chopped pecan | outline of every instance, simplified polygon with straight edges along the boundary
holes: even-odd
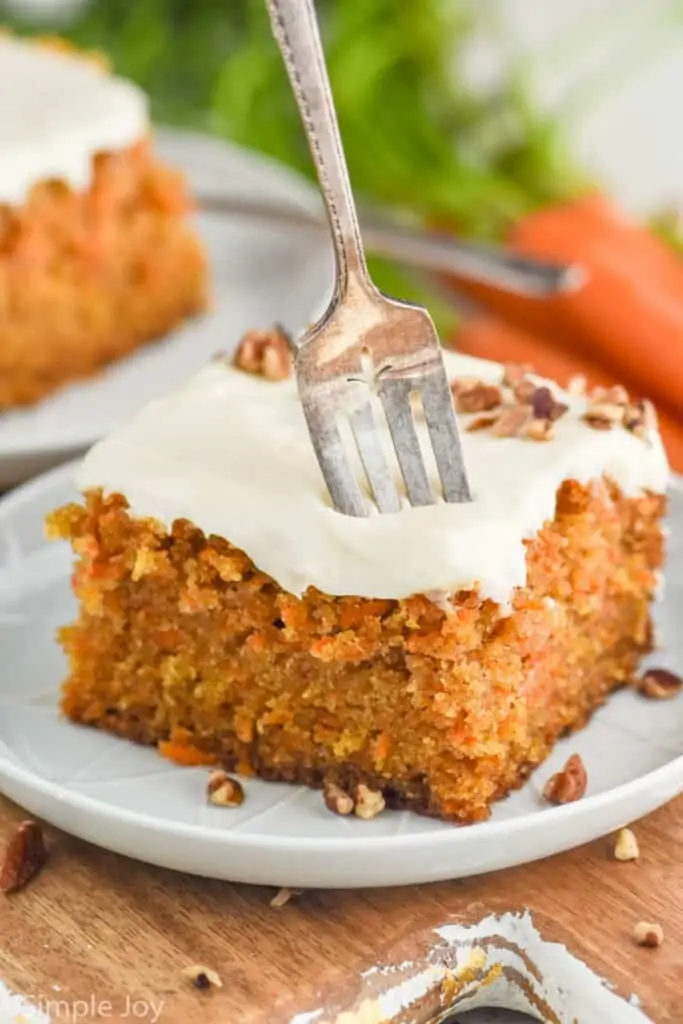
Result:
[[[503,387],[508,387],[513,389],[524,381],[530,371],[530,367],[524,364],[508,363],[503,364],[503,374],[501,383]]]
[[[470,389],[480,383],[479,379],[474,377],[455,377],[450,382],[450,389],[454,399],[459,393]]]
[[[607,431],[611,430],[615,424],[613,420],[608,419],[598,416],[594,417],[586,413],[583,418],[587,425],[596,430]]]
[[[517,436],[523,432],[523,429],[530,418],[530,410],[528,406],[519,405],[504,408],[497,418],[492,430],[493,435],[502,438]]]
[[[323,796],[325,804],[329,810],[336,814],[344,816],[353,813],[363,819],[371,819],[385,809],[385,801],[381,791],[376,790],[363,783],[359,783],[354,786],[351,792],[334,782],[326,780],[323,787]]]
[[[352,796],[336,783],[330,781],[326,781],[323,786],[323,798],[327,808],[334,813],[343,816],[351,814],[354,809],[354,800]]]
[[[642,405],[644,404],[639,402],[628,405],[625,409],[622,421],[625,428],[638,436],[644,436],[646,432],[645,414]]]
[[[531,398],[531,405],[534,418],[547,420],[552,423],[559,419],[568,410],[568,406],[564,403],[557,401],[552,392],[547,386],[542,386],[535,389]]]
[[[652,403],[646,400],[640,400],[629,404],[625,407],[623,420],[623,424],[625,428],[641,438],[646,437],[649,432],[657,429],[657,415],[654,407]]]
[[[501,387],[511,390],[514,398],[518,403],[525,404],[529,403],[536,387],[533,381],[529,379],[527,375],[531,371],[529,367],[519,364],[504,364],[501,383]]]
[[[528,379],[524,379],[514,386],[513,391],[515,399],[521,404],[530,404],[537,388],[533,381]]]
[[[302,894],[303,890],[286,887],[281,887],[270,902],[270,907],[276,909],[281,909],[294,898]]]
[[[637,945],[647,947],[656,948],[662,945],[664,938],[662,926],[656,923],[653,923],[641,921],[636,924],[633,930],[633,938]]]
[[[239,781],[231,777],[224,770],[215,770],[210,773],[207,785],[207,799],[212,805],[227,807],[238,807],[244,802],[244,791]]]
[[[481,380],[462,388],[462,383],[456,380],[451,386],[457,410],[463,413],[485,412],[496,408],[501,405],[503,398],[501,390],[497,385],[487,384]]]
[[[39,823],[33,820],[22,821],[7,844],[0,872],[0,892],[11,893],[25,886],[43,867],[47,859],[47,852],[42,829]]]
[[[498,418],[498,414],[487,414],[485,415],[477,416],[467,425],[466,430],[469,432],[475,432],[487,429],[495,424]]]
[[[561,771],[553,775],[546,783],[543,790],[543,796],[548,802],[556,804],[564,804],[576,801],[584,796],[587,786],[587,776],[583,762],[579,754],[573,754],[569,758]]]
[[[646,697],[653,699],[670,699],[678,695],[683,687],[683,678],[666,669],[658,668],[653,668],[646,671],[635,683],[637,690]]]
[[[380,791],[372,789],[363,783],[359,783],[356,788],[354,793],[355,801],[354,811],[355,815],[363,819],[370,819],[375,817],[383,811],[386,805],[383,795]]]
[[[621,384],[609,388],[599,387],[593,389],[589,396],[588,406],[583,418],[592,428],[602,430],[609,430],[616,425],[624,425],[635,432],[639,430],[645,415],[644,411],[640,408],[641,403],[631,403],[628,392]]]
[[[638,843],[634,834],[629,828],[622,828],[619,832],[616,839],[614,850],[614,856],[616,860],[623,862],[637,860],[640,854]]]
[[[233,359],[233,365],[246,372],[264,377],[269,380],[276,381],[287,379],[292,373],[292,342],[282,327],[277,326],[268,331],[254,330],[246,332],[239,344]]]
[[[623,423],[625,408],[616,404],[598,403],[590,406],[584,415],[583,419],[588,425],[594,429],[603,430],[610,430],[616,425]]]
[[[523,429],[524,436],[537,441],[544,441],[551,440],[554,435],[554,427],[551,419],[533,417],[525,423],[524,430]]]
[[[202,990],[209,989],[213,987],[221,988],[223,984],[220,975],[213,969],[201,964],[192,964],[182,969],[181,973],[184,978],[188,979],[195,988]]]

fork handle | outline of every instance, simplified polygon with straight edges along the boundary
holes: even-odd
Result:
[[[351,285],[358,283],[366,290],[374,290],[369,278],[360,230],[322,46],[313,0],[267,0],[273,34],[280,49],[300,112],[316,169],[332,232],[337,266],[336,298],[343,298]]]

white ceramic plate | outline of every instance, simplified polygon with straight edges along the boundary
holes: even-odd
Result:
[[[0,501],[0,789],[28,810],[81,837],[112,850],[158,865],[223,879],[295,887],[360,887],[418,883],[481,873],[537,859],[583,843],[650,812],[683,790],[683,700],[650,702],[629,691],[616,695],[584,731],[559,743],[553,755],[522,790],[496,805],[491,822],[460,828],[407,813],[388,812],[369,822],[335,817],[325,809],[319,793],[283,784],[245,780],[246,800],[238,810],[208,807],[205,800],[206,769],[179,768],[163,760],[156,752],[64,721],[57,713],[58,688],[65,671],[63,657],[53,638],[56,627],[71,620],[76,609],[69,587],[71,555],[65,544],[46,544],[41,531],[45,512],[74,498],[68,466],[52,471]],[[683,486],[677,482],[672,493],[672,532],[665,598],[657,614],[666,645],[654,661],[680,671],[683,666],[683,637],[679,625],[683,608]],[[538,796],[544,780],[575,750],[583,756],[589,776],[588,795],[578,803],[558,808],[545,807]]]
[[[279,322],[297,332],[319,311],[332,282],[332,260],[328,242],[310,233],[297,234],[284,227],[234,216],[202,213],[195,220],[209,254],[214,302],[210,312],[189,322],[158,343],[142,349],[93,378],[64,389],[34,407],[0,415],[0,489],[15,484],[86,449],[137,408],[153,398],[168,392],[203,364],[215,352],[232,344],[246,328]],[[300,208],[316,209],[320,199],[315,189],[296,174],[254,153],[204,136],[166,131],[158,134],[157,148],[167,161],[185,172],[194,190],[256,198],[278,198]]]

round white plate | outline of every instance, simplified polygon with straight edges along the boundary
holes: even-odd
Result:
[[[211,877],[254,883],[303,887],[356,887],[407,884],[461,877],[530,861],[579,845],[650,812],[683,790],[683,700],[651,702],[629,691],[614,696],[584,731],[564,740],[523,789],[496,805],[490,822],[460,828],[405,812],[388,812],[369,822],[336,817],[326,810],[319,793],[283,784],[245,780],[246,799],[240,809],[210,808],[205,802],[206,769],[179,768],[163,760],[157,752],[62,720],[57,710],[59,684],[65,673],[64,658],[54,640],[55,629],[73,618],[76,606],[69,587],[71,553],[65,544],[46,544],[41,531],[45,512],[76,497],[70,481],[73,466],[53,470],[0,501],[0,789],[28,810],[81,837],[109,849],[148,862]],[[665,599],[658,609],[658,623],[667,644],[654,661],[679,671],[683,666],[683,486],[677,482],[672,493],[672,532]],[[575,750],[583,756],[589,777],[588,795],[577,803],[557,808],[542,805],[539,795],[544,781]]]
[[[333,267],[329,243],[310,232],[298,234],[285,227],[234,215],[198,213],[196,227],[209,253],[213,303],[209,313],[191,320],[158,343],[143,348],[90,379],[63,389],[34,407],[0,414],[0,490],[80,453],[141,405],[177,386],[217,351],[233,344],[245,329],[279,322],[297,332],[318,312],[331,287]],[[238,147],[200,135],[162,131],[157,136],[157,149],[166,161],[184,171],[194,190],[255,199],[281,199],[297,208],[318,209],[318,192],[305,180],[276,163]]]

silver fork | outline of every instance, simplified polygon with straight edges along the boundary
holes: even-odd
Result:
[[[493,245],[460,238],[440,232],[405,225],[388,218],[360,209],[360,225],[367,250],[413,268],[439,274],[453,274],[475,283],[486,284],[511,294],[541,299],[576,290],[584,284],[585,274],[579,264],[563,264],[519,254]],[[296,206],[280,199],[246,197],[222,188],[218,190],[194,190],[193,196],[200,209],[212,213],[246,217],[314,233],[329,230],[329,223],[324,213]]]
[[[414,420],[413,395],[421,401],[445,501],[462,502],[471,500],[457,424],[439,340],[432,320],[425,308],[384,296],[370,280],[312,0],[267,0],[273,33],[279,45],[304,124],[332,230],[336,261],[335,287],[331,303],[322,318],[307,331],[296,350],[294,362],[299,393],[315,451],[336,510],[354,516],[368,515],[369,505],[344,444],[339,422],[345,417],[350,425],[370,490],[381,513],[400,510],[401,498],[380,439],[373,407],[375,396],[381,401],[409,501],[413,505],[429,505],[437,500],[429,480]]]

